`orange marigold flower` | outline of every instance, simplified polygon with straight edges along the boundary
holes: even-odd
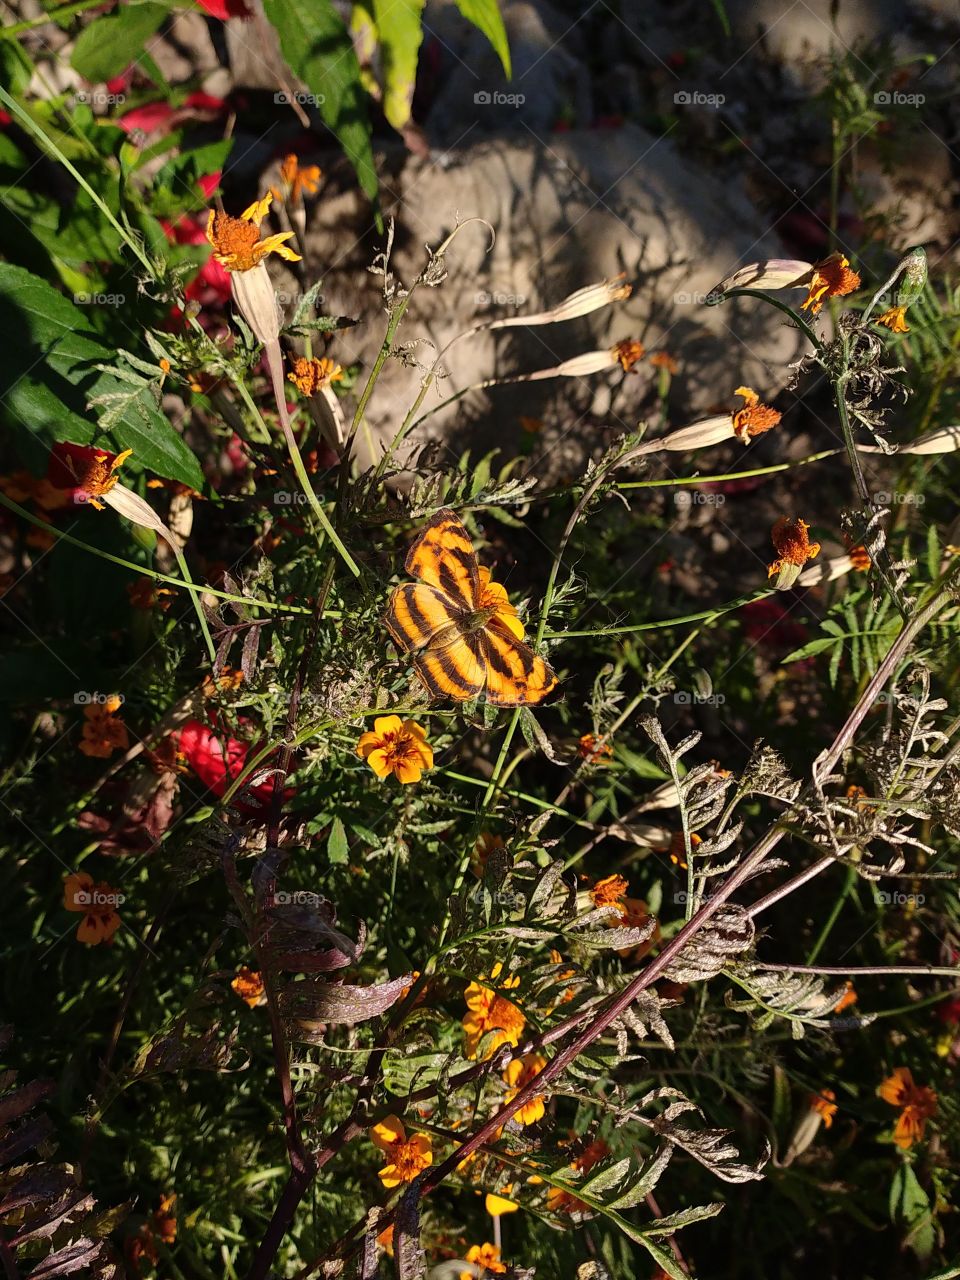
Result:
[[[782,416],[780,412],[761,402],[758,394],[750,388],[743,386],[737,388],[734,394],[741,397],[745,402],[743,406],[732,414],[734,433],[743,444],[778,425]]]
[[[891,1105],[902,1109],[894,1130],[893,1140],[900,1149],[907,1150],[922,1139],[926,1120],[936,1113],[938,1100],[935,1092],[930,1088],[916,1085],[908,1067],[898,1067],[878,1088],[879,1096]]]
[[[602,758],[613,758],[613,749],[611,745],[602,739],[591,733],[586,733],[579,738],[578,753],[584,760],[595,762]]]
[[[602,1139],[594,1139],[569,1165],[572,1170],[582,1175],[589,1172],[610,1154],[610,1146]],[[547,1193],[547,1207],[554,1212],[570,1212],[575,1210],[584,1211],[588,1207],[570,1192],[560,1187],[550,1187]]]
[[[801,310],[809,310],[813,316],[819,314],[826,298],[846,296],[860,287],[861,279],[858,273],[850,268],[848,259],[839,252],[835,252],[814,265],[812,278],[809,283],[808,296],[801,305]]]
[[[466,1037],[466,1056],[472,1059],[476,1057],[481,1041],[486,1037],[485,1057],[489,1057],[506,1042],[517,1047],[526,1024],[525,1016],[520,1008],[492,987],[479,982],[471,982],[464,993],[468,1011],[462,1021]],[[502,990],[514,989],[519,985],[519,978],[512,977],[500,984]],[[491,980],[497,980],[503,966],[498,962],[493,968],[490,975]]]
[[[79,750],[88,757],[107,758],[117,749],[125,749],[130,745],[126,727],[114,714],[121,704],[120,698],[116,695],[112,695],[103,702],[98,702],[85,706],[84,711],[85,720]]]
[[[554,997],[557,1003],[562,1004],[567,1003],[574,999],[577,992],[575,987],[567,987],[558,998]],[[571,968],[560,971],[553,979],[557,983],[565,981],[576,976],[576,970]],[[564,963],[563,955],[555,949],[551,949],[549,956],[551,964],[560,965]],[[555,1004],[545,1010],[546,1017],[554,1012]]]
[[[116,455],[106,450],[59,441],[52,447],[48,468],[48,479],[53,487],[71,492],[74,501],[87,503],[98,510],[104,510],[104,504],[98,500],[115,488],[119,481],[117,471],[132,453],[129,448]]]
[[[425,730],[413,720],[401,720],[399,716],[390,715],[375,718],[373,731],[362,733],[355,751],[370,767],[378,778],[384,779],[391,772],[403,784],[419,782],[423,771],[433,768],[433,752],[426,740]]]
[[[252,1009],[262,1005],[266,1003],[265,987],[261,973],[246,966],[240,966],[236,976],[232,979],[230,986],[234,993]]]
[[[810,1096],[810,1109],[820,1116],[826,1129],[831,1127],[838,1108],[835,1100],[836,1096],[834,1090],[824,1089],[818,1093]]]
[[[152,1215],[156,1230],[163,1242],[168,1245],[173,1244],[177,1237],[177,1219],[174,1209],[177,1199],[176,1194],[171,1193],[162,1197],[159,1205]]]
[[[179,750],[179,742],[176,734],[172,733],[163,738],[155,748],[146,750],[147,758],[154,772],[161,775],[167,773],[184,774],[188,772],[187,756]]]
[[[392,1223],[377,1235],[377,1245],[383,1249],[389,1257],[394,1258],[394,1224]]]
[[[905,319],[906,305],[901,305],[889,309],[875,319],[875,323],[886,326],[892,333],[906,333],[910,331]]]
[[[110,942],[122,923],[116,908],[123,902],[123,895],[115,891],[106,882],[96,882],[86,871],[68,875],[64,882],[64,906],[68,911],[84,913],[75,937],[87,946]]]
[[[631,371],[633,367],[645,354],[645,348],[641,342],[634,340],[624,340],[617,343],[613,348],[613,352],[622,369],[625,373]]]
[[[293,371],[288,373],[288,380],[294,383],[303,394],[310,396],[315,394],[324,386],[335,381],[342,381],[344,374],[342,367],[330,358],[314,358],[299,357],[294,360]]]
[[[128,584],[126,588],[130,603],[133,608],[148,610],[157,607],[163,611],[169,610],[176,593],[170,589],[162,588],[149,578],[139,577],[134,583]]]
[[[300,166],[296,153],[291,153],[285,156],[280,166],[280,187],[271,187],[271,193],[277,200],[298,203],[302,198],[302,192],[305,191],[311,195],[317,192],[322,170],[316,165]]]
[[[242,669],[235,669],[228,666],[223,668],[216,676],[209,674],[205,676],[201,686],[201,693],[204,698],[211,698],[219,694],[235,691],[244,683],[244,677]]]
[[[817,556],[820,551],[821,544],[817,542],[811,543],[808,537],[809,524],[802,520],[782,517],[775,523],[771,532],[771,539],[780,557],[768,566],[768,577],[777,576],[785,565],[800,567]]]
[[[870,569],[872,563],[868,554],[863,544],[859,544],[851,548],[848,554],[851,562],[851,566],[855,571],[865,572]]]
[[[503,1079],[510,1086],[505,1097],[505,1102],[509,1103],[516,1097],[517,1093],[543,1071],[547,1064],[547,1058],[539,1054],[528,1054],[510,1061],[504,1072]],[[545,1103],[542,1095],[535,1095],[515,1113],[514,1119],[524,1126],[529,1126],[539,1121],[545,1113]]]
[[[507,1269],[500,1259],[500,1247],[490,1242],[485,1244],[471,1246],[466,1255],[465,1261],[479,1268],[479,1273],[475,1271],[469,1271],[461,1272],[460,1280],[474,1280],[477,1275],[484,1277],[494,1274],[505,1274]]]
[[[391,1189],[403,1183],[411,1182],[433,1162],[432,1141],[430,1135],[416,1134],[408,1138],[403,1123],[392,1113],[371,1129],[371,1140],[388,1158],[388,1162],[379,1172],[378,1176],[385,1187]]]
[[[679,371],[679,362],[671,355],[665,351],[652,353],[649,358],[649,362],[652,366],[666,371],[671,375],[676,375]]]
[[[683,831],[673,833],[669,850],[669,857],[671,862],[682,870],[687,870],[686,847]],[[690,833],[690,843],[691,851],[695,851],[703,842],[701,837],[695,833]]]
[[[264,198],[251,204],[238,218],[213,209],[209,211],[206,236],[214,251],[213,258],[229,272],[242,272],[254,268],[268,255],[274,252],[289,261],[299,261],[300,257],[285,242],[295,234],[290,230],[260,239],[260,225],[269,210],[273,197],[269,192]]]
[[[481,832],[478,837],[473,850],[470,861],[470,869],[477,878],[482,878],[490,855],[494,850],[505,849],[505,843],[502,836],[488,832]]]
[[[618,874],[614,874],[599,881],[591,888],[590,895],[596,908],[617,904],[625,897],[628,889],[628,882],[624,877]]]
[[[846,981],[844,991],[833,1008],[833,1013],[840,1013],[856,1004],[858,1000],[858,996],[853,984],[851,981]]]

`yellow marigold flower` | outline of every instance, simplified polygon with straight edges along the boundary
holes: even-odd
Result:
[[[610,744],[591,733],[586,733],[580,737],[578,745],[578,754],[585,760],[595,762],[602,758],[613,758],[613,749]]]
[[[614,874],[599,881],[590,889],[590,895],[596,908],[617,904],[625,897],[628,889],[628,882],[624,877],[618,874]]]
[[[926,1121],[936,1113],[938,1102],[936,1093],[931,1088],[915,1085],[910,1068],[898,1067],[878,1088],[879,1096],[891,1105],[902,1109],[893,1133],[893,1141],[901,1150],[907,1150],[922,1139]]]
[[[875,319],[875,323],[885,326],[894,333],[908,333],[910,329],[905,320],[906,306],[900,305],[889,309]]]
[[[103,943],[111,943],[114,935],[121,925],[121,920],[116,908],[123,900],[123,896],[114,890],[105,882],[96,883],[86,871],[68,875],[64,882],[64,906],[66,910],[83,914],[76,936],[78,941],[91,946]]]
[[[497,1217],[519,1211],[520,1206],[514,1201],[492,1193],[487,1193],[485,1197],[485,1209],[490,1216]]]
[[[233,272],[245,272],[255,267],[268,255],[274,252],[288,261],[301,261],[300,257],[285,242],[294,235],[294,231],[286,231],[260,239],[260,227],[273,199],[272,193],[268,193],[264,198],[251,204],[238,218],[213,209],[209,211],[206,236],[214,251],[213,258],[227,270]]]
[[[404,1126],[398,1117],[391,1114],[371,1129],[371,1140],[388,1158],[388,1163],[379,1171],[378,1176],[385,1187],[391,1189],[403,1183],[411,1182],[433,1162],[432,1141],[430,1135],[416,1134],[408,1138]]]
[[[294,370],[288,373],[288,380],[294,383],[304,395],[314,395],[324,386],[343,379],[344,372],[341,366],[330,358],[312,358],[298,357],[294,362]]]
[[[492,987],[478,982],[471,982],[464,993],[468,1011],[462,1021],[466,1037],[466,1057],[475,1058],[481,1041],[486,1037],[488,1041],[485,1056],[489,1057],[504,1044],[518,1045],[526,1024],[525,1016],[520,1008]],[[519,978],[515,977],[505,980],[501,985],[501,989],[511,989],[519,986]],[[490,980],[498,979],[503,966],[498,962],[491,971]]]
[[[801,304],[801,310],[809,310],[813,316],[819,314],[826,298],[846,296],[860,287],[861,279],[858,273],[850,268],[848,259],[839,252],[835,252],[813,266],[813,276],[809,283],[807,299]]]
[[[737,388],[734,394],[741,397],[745,402],[742,408],[732,414],[734,433],[743,444],[778,425],[782,416],[780,412],[761,402],[758,394],[750,388],[743,386]]]
[[[641,342],[634,340],[624,340],[617,343],[613,349],[613,354],[625,373],[631,371],[633,367],[645,354],[645,348]]]
[[[665,351],[652,353],[649,357],[649,363],[654,367],[665,371],[671,375],[676,375],[679,371],[679,362],[671,355]]]
[[[686,845],[682,831],[673,833],[668,853],[670,861],[682,870],[688,870],[688,865],[686,858]],[[690,833],[690,842],[691,850],[695,851],[697,847],[703,843],[702,839],[697,833]]]
[[[500,1247],[489,1242],[482,1245],[473,1245],[467,1252],[465,1261],[479,1268],[479,1276],[484,1277],[494,1274],[505,1274],[507,1269],[500,1259]],[[461,1272],[460,1280],[474,1280],[478,1273],[474,1271]]]
[[[801,567],[819,554],[822,544],[810,542],[808,536],[809,525],[801,519],[792,519],[782,516],[775,524],[771,532],[771,538],[780,558],[768,565],[768,577],[777,576],[786,565]]]
[[[433,767],[433,752],[426,740],[425,730],[413,720],[401,720],[398,715],[375,718],[373,731],[362,733],[355,752],[365,760],[378,778],[384,778],[392,772],[401,784],[419,782],[423,772]]]
[[[547,1058],[539,1054],[528,1054],[519,1058],[515,1058],[508,1064],[503,1076],[504,1081],[510,1086],[505,1097],[505,1103],[511,1102],[521,1090],[543,1071],[547,1064]],[[538,1122],[546,1112],[543,1095],[536,1095],[522,1106],[515,1114],[514,1119],[525,1127]]]
[[[833,1008],[833,1013],[840,1013],[849,1008],[857,1004],[858,996],[853,984],[851,981],[846,981],[844,991]]]
[[[266,1003],[265,988],[261,973],[246,966],[241,966],[229,985],[234,993],[252,1009],[262,1005]]]
[[[84,709],[85,720],[79,750],[88,757],[107,758],[117,749],[125,749],[130,745],[126,726],[114,715],[122,703],[118,695],[110,695],[104,702],[87,705]]]
[[[834,1090],[824,1089],[818,1093],[810,1096],[810,1109],[821,1117],[825,1128],[831,1127],[838,1108],[835,1100],[836,1096]]]
[[[298,203],[302,198],[302,192],[305,191],[311,195],[317,192],[322,170],[316,165],[300,166],[296,153],[291,153],[285,156],[280,166],[280,187],[271,187],[271,193],[277,200]]]
[[[479,566],[480,586],[477,610],[495,609],[493,617],[518,639],[524,639],[524,626],[511,602],[504,586],[500,583],[491,580],[490,568],[484,566]]]

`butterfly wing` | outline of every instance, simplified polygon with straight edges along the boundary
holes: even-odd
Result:
[[[480,654],[486,674],[486,699],[497,706],[512,707],[539,703],[556,687],[557,678],[552,668],[495,617],[478,634]]]
[[[404,583],[395,588],[389,600],[384,620],[393,639],[401,650],[407,651],[425,648],[465,616],[465,612],[442,591],[425,583]]]
[[[427,648],[415,656],[413,664],[418,675],[433,698],[463,701],[479,696],[487,678],[487,669],[481,653],[482,633],[464,634],[454,625],[446,632],[436,637]]]
[[[426,584],[440,590],[455,604],[469,612],[478,608],[481,586],[477,558],[467,531],[455,513],[448,509],[443,509],[426,525],[409,549],[405,563],[406,571]]]

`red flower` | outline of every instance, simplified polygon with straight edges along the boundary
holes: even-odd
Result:
[[[249,18],[253,15],[246,5],[245,0],[197,0],[202,8],[211,16],[220,20],[225,21],[232,17]]]
[[[742,613],[744,621],[744,633],[753,642],[764,647],[791,649],[801,646],[808,638],[808,631],[804,625],[791,619],[787,608],[777,600],[768,598],[754,601],[744,606]]]
[[[960,1023],[960,997],[954,996],[948,998],[936,1006],[936,1013],[939,1020],[948,1025],[955,1025]]]
[[[213,794],[220,797],[243,770],[252,745],[229,736],[221,739],[211,727],[194,718],[185,723],[179,733],[178,749],[193,771]],[[246,796],[256,804],[237,804],[237,808],[248,814],[260,814],[273,801],[274,781],[272,776],[245,788]],[[284,799],[292,798],[294,791],[289,787],[284,790]],[[265,760],[262,767],[270,767]]]

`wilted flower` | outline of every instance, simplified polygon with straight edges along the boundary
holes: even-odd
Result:
[[[247,966],[241,966],[229,985],[234,993],[252,1009],[262,1005],[266,1003],[265,987],[261,973],[251,969]]]
[[[294,383],[304,395],[314,395],[323,387],[335,381],[341,381],[343,377],[343,368],[330,358],[312,358],[298,357],[294,362],[293,370],[287,374],[288,380]]]
[[[276,199],[294,204],[301,201],[303,190],[312,195],[317,192],[322,170],[316,165],[300,166],[296,154],[291,153],[285,156],[280,166],[280,187],[271,187],[271,193]]]
[[[624,877],[618,874],[614,874],[599,881],[591,888],[590,893],[594,906],[598,908],[618,904],[625,896],[628,890],[628,882]]]
[[[48,469],[48,479],[55,488],[69,491],[74,502],[85,503],[99,510],[108,505],[132,522],[161,534],[169,540],[171,535],[153,509],[137,494],[120,483],[116,472],[133,451],[127,448],[117,456],[103,449],[63,442],[59,442],[52,447]]]
[[[893,1141],[901,1150],[907,1150],[922,1139],[927,1119],[934,1115],[937,1109],[937,1095],[932,1089],[916,1085],[909,1067],[898,1067],[878,1088],[879,1096],[891,1105],[902,1109],[893,1133]]]
[[[611,758],[613,754],[612,745],[591,733],[586,733],[580,737],[578,745],[578,753],[582,759],[596,763],[601,758]]]
[[[641,342],[629,339],[618,342],[612,350],[624,373],[632,371],[633,367],[644,355],[645,349]]]
[[[364,759],[379,779],[392,773],[401,784],[414,783],[420,780],[423,771],[433,768],[433,751],[427,742],[424,729],[412,720],[401,721],[400,716],[391,715],[375,718],[373,730],[361,734],[356,750],[357,755]]]
[[[611,303],[629,298],[633,287],[623,283],[624,277],[622,273],[616,277],[579,289],[551,309],[534,314],[514,316],[498,320],[486,326],[490,330],[522,325],[531,326],[562,322],[583,316]]]
[[[269,192],[265,197],[251,204],[238,218],[213,209],[209,211],[206,236],[214,251],[214,259],[230,272],[243,272],[255,268],[268,255],[274,252],[289,261],[300,261],[300,257],[285,242],[293,236],[293,231],[283,232],[260,239],[260,226],[272,203],[273,195]]]
[[[810,1107],[821,1119],[825,1128],[830,1128],[838,1109],[835,1092],[830,1089],[822,1089],[820,1093],[811,1095],[810,1100]]]
[[[481,1041],[486,1037],[485,1057],[489,1057],[504,1044],[518,1045],[527,1021],[521,1009],[494,988],[479,982],[471,982],[464,993],[468,1011],[462,1021],[466,1037],[466,1056],[471,1059],[476,1057]],[[504,979],[500,986],[501,990],[510,990],[519,986],[519,977]],[[502,965],[498,962],[491,971],[490,978],[496,981],[502,970]]]
[[[116,695],[111,695],[102,702],[91,703],[84,707],[85,720],[82,731],[82,737],[79,747],[80,751],[89,757],[107,758],[117,749],[126,749],[129,745],[127,729],[115,715],[121,704],[121,699]]]
[[[850,268],[848,259],[837,251],[816,263],[799,260],[772,259],[750,264],[734,272],[719,283],[710,293],[716,298],[733,289],[775,290],[785,288],[806,288],[809,293],[800,308],[817,315],[827,297],[846,296],[860,286],[860,276]]]
[[[812,278],[809,283],[807,299],[801,304],[801,310],[809,310],[814,315],[818,314],[827,298],[846,296],[860,287],[861,279],[858,273],[851,269],[847,258],[838,252],[834,252],[826,258],[814,265]]]
[[[905,319],[906,306],[900,305],[889,309],[876,318],[874,322],[885,326],[894,333],[906,333],[910,331]]]
[[[780,412],[761,402],[758,394],[750,388],[742,386],[737,388],[734,394],[744,399],[744,406],[732,414],[733,432],[742,443],[747,444],[752,439],[778,425],[782,416]]]
[[[78,941],[88,945],[109,944],[122,923],[116,908],[123,897],[104,882],[95,883],[92,877],[84,871],[68,875],[64,882],[64,906],[68,911],[84,913],[76,934]]]
[[[833,1008],[833,1012],[838,1014],[842,1012],[846,1009],[856,1005],[859,998],[852,982],[848,980],[845,984],[844,990],[837,1002]]]
[[[505,1102],[509,1103],[516,1097],[517,1093],[543,1071],[547,1064],[547,1059],[541,1054],[528,1054],[521,1057],[512,1059],[505,1069],[503,1079],[510,1087],[505,1096]],[[522,1125],[528,1126],[537,1122],[543,1117],[545,1110],[543,1095],[535,1095],[515,1112],[514,1118]]]
[[[460,1280],[474,1280],[478,1276],[482,1278],[494,1274],[505,1274],[507,1269],[500,1259],[500,1247],[490,1242],[482,1245],[472,1245],[466,1253],[465,1261],[474,1265],[479,1271],[474,1270],[461,1272]]]
[[[371,1129],[371,1140],[388,1158],[388,1163],[379,1171],[378,1176],[385,1187],[390,1188],[412,1181],[433,1162],[432,1141],[430,1135],[416,1134],[408,1138],[403,1123],[392,1113]]]
[[[795,583],[804,564],[819,554],[821,543],[810,543],[808,536],[809,525],[801,519],[782,517],[775,524],[771,532],[771,538],[780,558],[768,565],[768,577],[777,576],[777,589],[784,589],[791,586]]]

